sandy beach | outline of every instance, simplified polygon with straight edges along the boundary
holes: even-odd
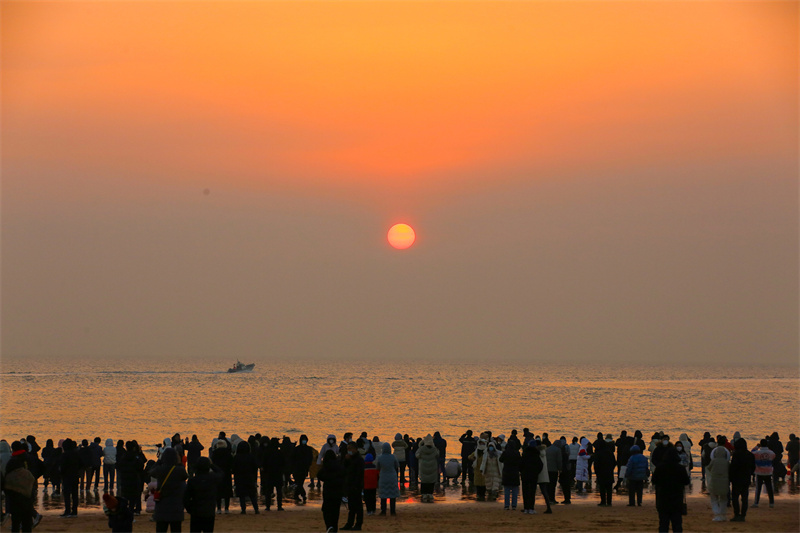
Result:
[[[552,515],[542,514],[543,507],[537,505],[539,515],[526,515],[518,511],[504,511],[501,503],[462,502],[439,504],[399,503],[397,516],[365,516],[363,531],[398,532],[512,531],[655,531],[657,527],[657,513],[652,499],[647,499],[642,507],[628,508],[626,499],[621,498],[610,508],[598,508],[593,500],[578,501],[569,507],[562,505],[554,506]],[[685,531],[780,532],[795,532],[800,530],[800,500],[794,497],[777,499],[774,508],[770,509],[764,501],[759,508],[750,509],[745,523],[729,522],[719,523],[711,521],[712,515],[707,498],[695,497],[689,499],[689,513],[684,519]],[[251,510],[243,517],[236,508],[228,515],[218,515],[215,530],[222,532],[251,531],[324,531],[319,503],[303,507],[287,506],[285,512],[270,511],[255,515]],[[84,511],[75,519],[60,519],[54,514],[47,514],[36,531],[108,531],[106,518],[99,510]],[[153,531],[156,527],[147,514],[142,514],[134,524],[133,531]],[[343,506],[339,525],[345,524],[346,512]],[[184,531],[189,531],[188,514],[183,526]]]

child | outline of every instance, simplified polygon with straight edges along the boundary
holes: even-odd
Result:
[[[365,457],[364,472],[364,487],[363,491],[364,497],[364,502],[368,516],[374,515],[376,510],[376,495],[378,483],[378,471],[374,463],[374,456],[369,452]]]
[[[104,513],[108,516],[108,526],[112,532],[132,532],[132,525],[134,521],[134,516],[132,512],[129,508],[127,500],[121,497],[117,498],[107,493],[102,496],[104,504],[103,509]]]

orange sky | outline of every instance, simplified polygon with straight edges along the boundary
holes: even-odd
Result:
[[[274,187],[304,189],[409,192],[500,181],[516,176],[537,177],[670,162],[736,157],[792,158],[797,150],[797,2],[10,2],[2,2],[4,160],[83,169],[86,180],[122,169],[142,180],[188,180],[212,186],[223,183],[259,189]]]

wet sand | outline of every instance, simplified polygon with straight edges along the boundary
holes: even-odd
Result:
[[[658,523],[653,497],[646,498],[641,507],[627,507],[627,497],[616,498],[612,508],[599,508],[594,498],[576,497],[574,505],[554,505],[552,515],[542,514],[541,498],[537,499],[537,515],[526,515],[518,511],[504,511],[501,502],[456,501],[445,503],[423,504],[417,502],[399,501],[397,516],[365,516],[363,530],[394,532],[515,531],[656,531]],[[712,515],[708,498],[699,495],[689,498],[689,514],[683,518],[685,531],[780,532],[796,532],[800,530],[800,499],[793,497],[778,498],[772,510],[763,499],[760,508],[749,509],[746,522],[711,522]],[[231,514],[217,515],[215,531],[225,532],[246,531],[325,531],[319,502],[310,502],[305,506],[286,505],[285,512],[270,511],[255,515],[251,508],[245,516],[232,507]],[[78,518],[62,519],[50,511],[35,531],[108,531],[106,518],[98,509],[79,511]],[[141,514],[134,524],[133,531],[154,531],[155,527],[148,514]],[[340,526],[345,523],[347,512],[343,505],[340,516]],[[189,532],[189,518],[187,514],[182,529]]]

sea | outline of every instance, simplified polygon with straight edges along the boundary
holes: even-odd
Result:
[[[618,437],[620,430],[641,430],[647,442],[655,431],[664,431],[675,439],[684,432],[696,443],[706,431],[731,437],[736,430],[751,443],[777,430],[784,442],[790,433],[800,433],[800,371],[799,367],[674,365],[664,366],[593,364],[504,364],[341,361],[313,362],[242,361],[257,364],[251,373],[227,373],[234,360],[148,359],[25,360],[4,358],[0,363],[0,438],[15,439],[33,434],[43,447],[47,438],[137,440],[147,452],[175,432],[184,437],[196,434],[206,446],[221,431],[244,438],[254,433],[296,439],[306,433],[312,446],[321,447],[329,433],[341,438],[346,431],[392,441],[396,432],[421,437],[439,431],[448,442],[447,457],[459,457],[458,438],[468,429],[509,435],[512,429],[528,428],[537,435],[547,431],[551,437],[595,436],[599,431]]]

